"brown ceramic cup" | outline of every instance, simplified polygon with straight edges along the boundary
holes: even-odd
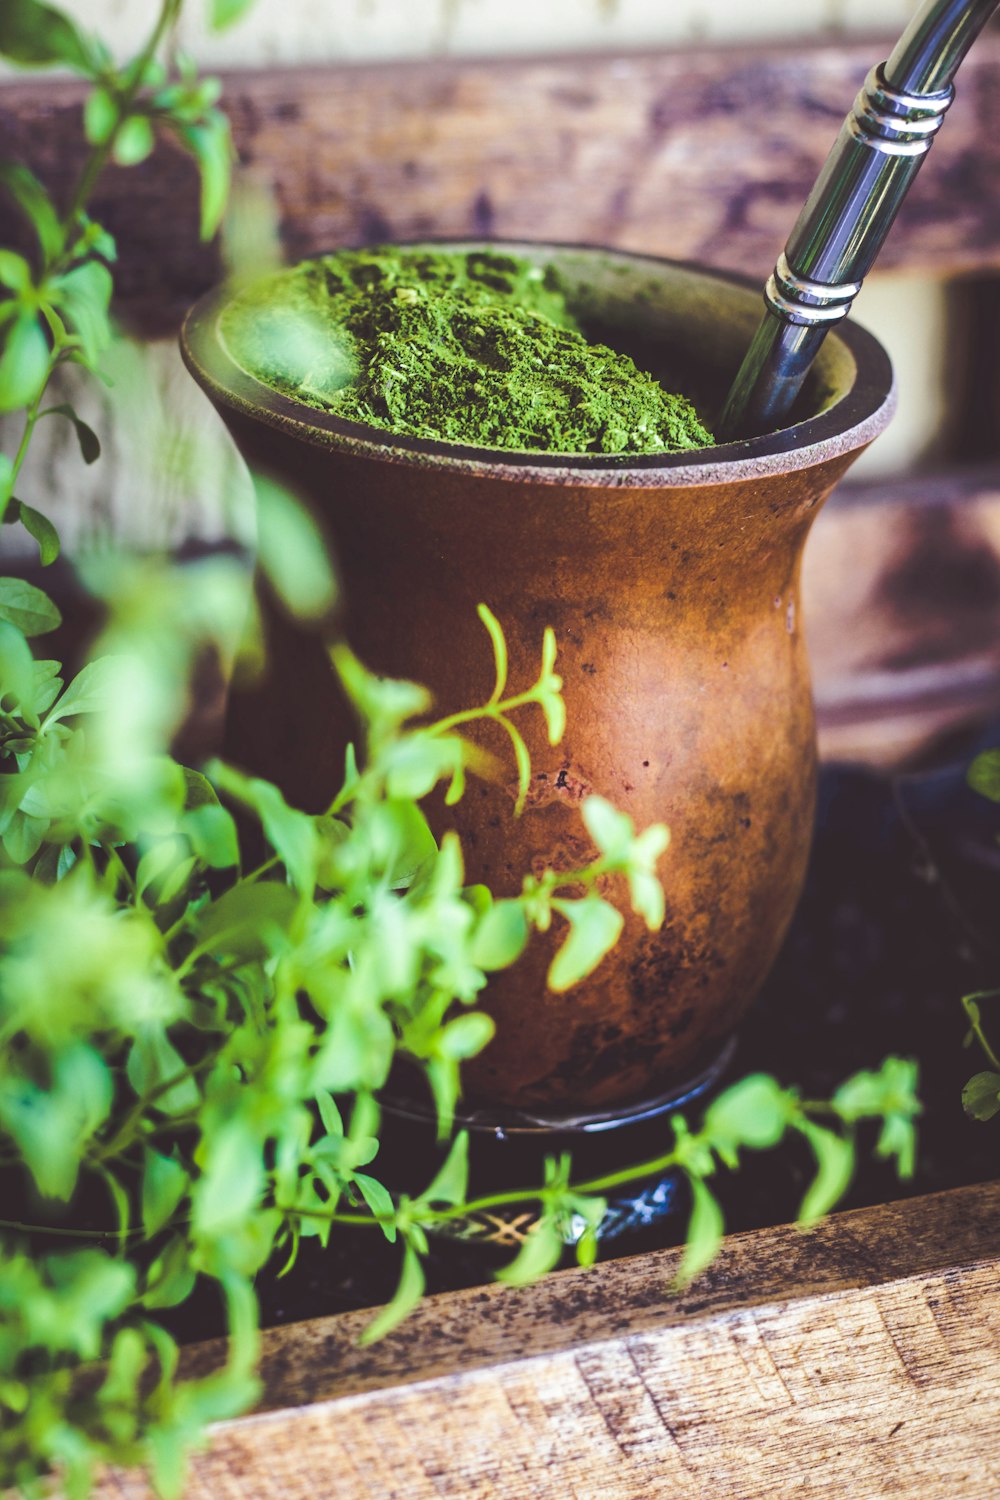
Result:
[[[873,337],[849,323],[827,339],[792,426],[766,437],[662,457],[567,456],[511,453],[403,438],[321,413],[278,395],[234,363],[217,333],[223,290],[196,305],[181,336],[187,366],[217,406],[249,465],[281,477],[307,499],[331,541],[343,581],[342,630],[370,669],[426,683],[441,714],[484,701],[492,688],[492,654],[475,607],[485,600],[508,634],[511,691],[535,681],[545,625],[555,627],[569,723],[563,742],[551,748],[537,708],[520,716],[533,771],[526,811],[513,819],[517,779],[472,784],[456,808],[435,807],[432,821],[461,833],[468,879],[512,895],[528,870],[576,866],[594,854],[579,815],[582,798],[599,792],[642,826],[664,820],[673,837],[661,864],[668,918],[656,934],[630,913],[620,943],[590,978],[562,995],[546,991],[545,974],[561,932],[535,937],[518,966],[490,980],[484,1003],[497,1020],[497,1037],[464,1073],[468,1097],[499,1112],[596,1120],[678,1093],[713,1062],[756,994],[777,954],[804,880],[815,805],[815,735],[800,593],[800,558],[812,520],[836,481],[890,418],[893,401],[890,362]],[[632,353],[669,386],[693,395],[710,423],[759,319],[759,291],[726,276],[643,256],[521,243],[510,249],[559,268],[583,327]],[[335,687],[322,643],[269,605],[270,665],[265,680],[231,698],[226,751],[233,760],[278,782],[299,806],[327,806],[356,726]],[[474,732],[491,751],[510,757],[503,731],[490,724]],[[627,908],[626,893],[612,885],[607,894]]]

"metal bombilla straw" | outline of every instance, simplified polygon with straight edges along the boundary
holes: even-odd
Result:
[[[888,60],[870,71],[809,196],[764,292],[765,313],[729,394],[717,427],[719,442],[756,436],[782,427],[829,329],[848,313],[954,97],[953,79],[958,67],[1000,0],[926,0],[903,34]]]

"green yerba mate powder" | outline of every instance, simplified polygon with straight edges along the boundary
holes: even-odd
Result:
[[[567,307],[555,272],[508,253],[388,247],[376,250],[343,251],[271,276],[238,294],[221,315],[221,333],[232,357],[260,380],[289,397],[342,418],[410,436],[507,450],[565,453],[649,454],[710,446],[715,441],[687,399],[667,392],[625,354],[587,340]]]

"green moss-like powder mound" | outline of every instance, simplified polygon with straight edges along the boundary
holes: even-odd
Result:
[[[715,441],[687,399],[667,392],[625,354],[587,340],[569,311],[556,272],[510,254],[388,247],[376,250],[343,251],[270,276],[237,295],[221,314],[221,333],[232,357],[260,380],[293,399],[342,418],[414,437],[522,452],[650,454],[704,447]]]

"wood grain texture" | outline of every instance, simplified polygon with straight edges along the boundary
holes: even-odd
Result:
[[[245,168],[276,191],[286,249],[292,258],[345,243],[428,236],[487,235],[601,243],[766,274],[867,70],[890,46],[883,42],[773,45],[502,61],[470,59],[345,68],[279,70],[229,75],[224,99]],[[1000,36],[983,37],[963,65],[958,99],[880,259],[880,265],[969,272],[1000,264]],[[217,250],[197,245],[195,171],[179,148],[165,142],[139,171],[109,171],[98,190],[93,211],[120,238],[122,300],[146,328],[173,326],[186,306],[220,274]],[[0,88],[0,156],[25,159],[62,191],[79,161],[78,86],[44,80]]]
[[[917,755],[934,740],[967,723],[1000,714],[1000,473],[994,464],[971,470],[842,487],[817,519],[806,550],[803,593],[822,757],[893,766]]]
[[[216,1429],[210,1449],[193,1464],[186,1500],[323,1496],[388,1500],[645,1500],[654,1497],[771,1500],[775,1497],[994,1497],[1000,1490],[1000,1452],[994,1439],[1000,1417],[1000,1182],[835,1216],[806,1235],[788,1226],[730,1237],[712,1269],[680,1298],[666,1295],[679,1253],[663,1252],[556,1275],[524,1291],[493,1286],[429,1298],[400,1330],[368,1351],[354,1343],[367,1318],[359,1313],[294,1326],[264,1335],[265,1398],[260,1413]],[[101,1495],[144,1498],[149,1492],[139,1476],[107,1474]],[[211,1368],[222,1355],[218,1345],[188,1355],[188,1370]]]

